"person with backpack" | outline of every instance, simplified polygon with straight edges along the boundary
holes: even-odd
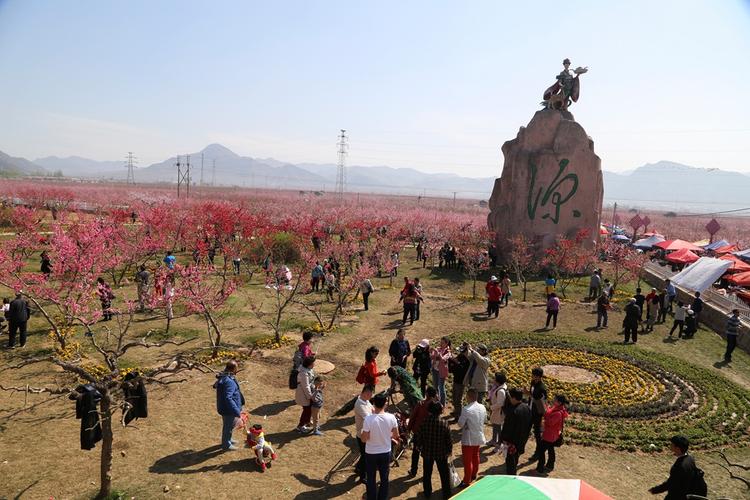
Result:
[[[567,409],[568,401],[564,395],[556,395],[554,399],[553,405],[546,410],[543,420],[543,429],[538,456],[538,460],[536,471],[541,474],[546,470],[550,471],[554,470],[556,457],[555,448],[561,446],[563,442],[563,432],[564,422],[568,415]],[[549,455],[548,456],[545,463],[545,455]]]
[[[359,384],[371,385],[376,387],[378,382],[378,377],[385,375],[387,371],[378,371],[378,368],[376,359],[379,353],[379,348],[372,346],[365,351],[365,362],[360,368],[355,380]]]
[[[299,344],[292,361],[293,364],[289,380],[289,389],[297,389],[297,378],[300,366],[301,366],[304,359],[308,357],[314,357],[314,353],[312,349],[312,344],[313,332],[309,331],[303,332],[303,341]]]
[[[305,357],[303,361],[298,373],[297,386],[295,394],[295,401],[297,405],[302,406],[302,411],[298,425],[295,430],[301,433],[307,433],[311,431],[312,406],[312,402],[314,386],[313,382],[315,378],[314,367],[315,357]]]
[[[501,443],[501,431],[505,416],[504,411],[505,407],[510,405],[510,401],[507,395],[508,388],[506,375],[502,372],[497,372],[494,377],[494,381],[489,391],[488,396],[490,403],[490,422],[493,431],[492,438],[488,444],[494,446],[497,450]]]
[[[651,494],[656,494],[668,492],[664,500],[684,500],[689,495],[705,496],[707,493],[707,486],[705,482],[703,471],[696,466],[694,458],[688,453],[689,441],[685,436],[677,435],[671,438],[670,443],[671,451],[677,458],[670,470],[669,478],[661,484],[653,487],[648,490]]]

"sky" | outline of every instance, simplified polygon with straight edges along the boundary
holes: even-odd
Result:
[[[409,166],[428,172],[451,172],[470,177],[500,176],[502,161],[501,145],[528,123],[566,57],[590,71],[581,77],[581,98],[570,109],[592,138],[605,170],[624,171],[661,160],[750,173],[750,115],[747,110],[750,87],[750,0],[503,2],[493,0],[462,2],[432,0],[359,2],[331,0],[268,1],[100,0],[67,2],[38,0],[0,0],[0,151],[28,158],[76,155],[101,160],[119,160],[132,150],[143,166],[219,142],[241,155],[295,162],[335,163],[338,129],[346,129],[349,136],[349,165]]]

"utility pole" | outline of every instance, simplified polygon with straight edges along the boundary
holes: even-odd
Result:
[[[457,192],[453,192],[453,208],[455,208],[456,204],[456,196]]]
[[[134,170],[136,162],[136,158],[132,152],[128,152],[126,159],[127,159],[127,164],[126,166],[128,170],[127,175],[127,179],[126,184],[131,185],[135,185],[134,174]]]
[[[204,154],[205,153],[201,152],[201,161],[200,180],[199,185],[202,186],[203,186],[204,182],[204,176],[203,178],[204,168]]]
[[[341,199],[345,190],[346,179],[345,168],[345,161],[348,149],[347,138],[345,129],[340,130],[339,140],[337,144],[338,148],[337,154],[338,152],[337,176],[335,190],[336,193]]]
[[[178,154],[176,162],[177,174],[177,196],[178,200],[180,198],[180,194],[182,182],[182,173],[181,168],[180,157]]]
[[[212,161],[212,176],[211,185],[214,186],[215,186],[215,170],[216,162],[214,158]]]
[[[186,155],[186,174],[187,184],[186,197],[189,198],[190,194],[190,186],[192,181],[190,173],[190,155]]]

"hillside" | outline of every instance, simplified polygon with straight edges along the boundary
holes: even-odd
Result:
[[[45,168],[30,161],[24,158],[14,157],[0,151],[0,176],[7,176],[30,175],[43,174],[47,173]]]

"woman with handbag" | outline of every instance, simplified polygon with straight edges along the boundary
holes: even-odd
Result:
[[[545,467],[547,471],[553,471],[556,458],[555,448],[563,445],[563,432],[564,422],[568,415],[567,409],[568,401],[564,395],[557,395],[554,399],[553,405],[546,410],[543,421],[543,429],[540,447],[538,464],[536,469],[538,473],[545,473]],[[545,456],[548,455],[548,458],[545,465]]]

